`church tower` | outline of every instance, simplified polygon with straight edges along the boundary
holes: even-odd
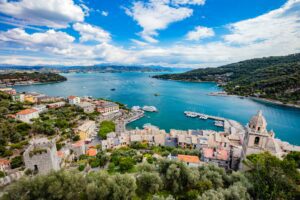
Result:
[[[247,125],[246,128],[246,132],[244,138],[243,145],[242,160],[246,158],[247,155],[260,153],[266,151],[268,151],[270,147],[270,141],[273,141],[274,137],[274,132],[272,131],[268,132],[267,129],[267,124],[266,120],[262,114],[262,111],[258,111],[256,115],[252,117],[250,121]]]

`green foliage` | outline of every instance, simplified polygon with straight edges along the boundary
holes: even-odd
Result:
[[[292,161],[290,162],[294,161],[296,164],[298,169],[299,167],[300,169],[300,152],[292,152],[288,154],[285,158],[285,160]]]
[[[205,81],[218,82],[224,85],[225,83],[224,89],[229,93],[244,96],[257,96],[259,97],[277,100],[287,103],[293,103],[297,104],[300,98],[300,54],[291,54],[293,55],[284,56],[253,59],[239,62],[215,68],[196,69],[191,71],[179,74],[167,74],[155,76],[155,78],[193,81]]]
[[[19,82],[21,80],[24,81],[32,81],[32,80],[43,83],[53,82],[57,82],[66,81],[67,79],[67,78],[58,74],[52,73],[45,73],[35,72],[31,73],[23,72],[16,72],[18,73],[14,73],[0,74],[0,80],[9,79],[16,79],[14,80],[11,80],[8,82],[12,84],[14,84],[16,81],[17,78]]]
[[[79,165],[78,168],[79,171],[83,171],[85,169],[85,165]]]
[[[11,159],[11,168],[14,169],[22,166],[23,165],[23,161],[22,156],[17,156]]]
[[[291,161],[287,159],[283,160],[278,159],[277,157],[273,156],[268,153],[264,153],[262,154],[255,154],[248,156],[245,165],[251,169],[247,172],[247,176],[253,185],[253,189],[252,194],[256,199],[296,199],[300,194],[300,189],[298,184],[300,179],[300,174],[297,168],[296,164],[294,160]]]
[[[1,171],[0,171],[0,178],[6,177],[4,176],[6,175],[5,172]]]
[[[103,139],[106,139],[106,135],[111,132],[114,132],[115,130],[115,126],[114,122],[110,121],[104,121],[100,123],[100,129],[98,135],[100,137]]]
[[[149,194],[154,194],[158,192],[162,186],[162,181],[158,173],[148,172],[144,172],[136,176],[137,191],[137,195],[138,194],[141,196],[146,196]]]

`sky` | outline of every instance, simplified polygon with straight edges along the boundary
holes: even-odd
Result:
[[[270,56],[286,55],[300,52],[300,0],[0,0],[0,65],[47,65],[86,66],[100,64],[134,65],[201,68],[206,67],[214,67],[247,59]]]

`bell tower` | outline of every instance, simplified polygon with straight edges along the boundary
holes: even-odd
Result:
[[[262,152],[267,151],[269,138],[273,138],[275,133],[271,131],[270,134],[267,130],[267,124],[266,120],[263,115],[261,110],[254,116],[253,116],[249,122],[246,127],[246,132],[244,138],[243,145],[242,160],[246,158],[246,156],[250,154],[254,154]]]

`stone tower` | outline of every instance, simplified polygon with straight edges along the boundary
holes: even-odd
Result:
[[[267,129],[267,124],[266,120],[262,114],[262,111],[258,111],[256,115],[252,117],[250,121],[247,125],[243,143],[242,160],[244,160],[245,159],[247,155],[260,153],[265,151],[269,151],[270,153],[274,153],[276,152],[274,136],[274,132],[272,131],[268,132]]]
[[[23,155],[24,160],[26,168],[30,169],[35,172],[41,174],[46,174],[50,172],[52,170],[59,170],[60,168],[60,162],[59,158],[57,154],[56,144],[54,140],[50,141],[46,138],[41,138],[39,139],[34,139],[30,142],[30,146],[26,149]]]

